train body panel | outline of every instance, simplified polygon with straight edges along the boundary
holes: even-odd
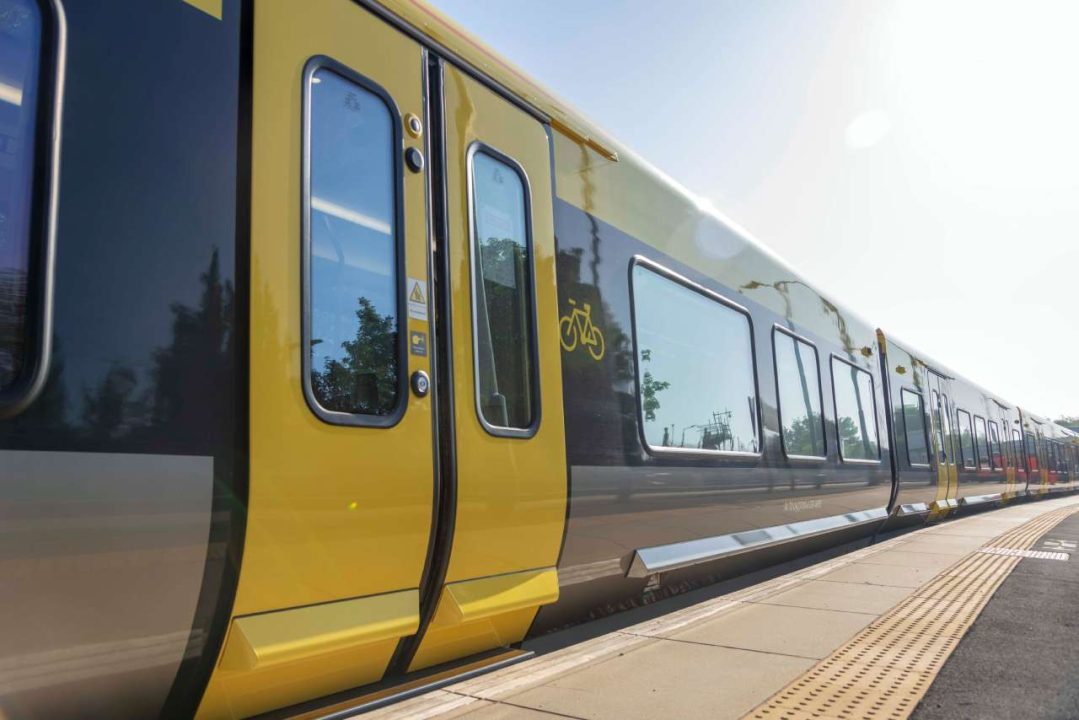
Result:
[[[226,619],[243,536],[245,348],[243,254],[237,251],[238,119],[240,36],[238,7],[229,7],[217,21],[183,3],[65,3],[66,47],[48,32],[53,3],[44,3],[44,52],[64,54],[63,101],[51,319],[52,353],[44,386],[23,411],[0,421],[0,668],[0,713],[8,717],[151,717],[161,713],[170,695],[198,698],[214,650],[206,644]],[[7,344],[12,294],[0,291],[0,344]],[[10,20],[29,4],[5,7]]]
[[[2,199],[24,255],[0,255],[0,578],[0,716],[15,718],[103,716],[235,718],[314,707],[328,697],[380,698],[421,677],[498,656],[525,638],[891,527],[1079,488],[1079,436],[1002,399],[879,330],[817,289],[736,225],[586,121],[437,12],[416,0],[66,2],[16,0],[26,13],[17,58],[27,105],[0,118],[28,149],[0,172],[19,193]],[[49,160],[59,147],[59,192],[50,186]],[[48,127],[63,100],[59,133]]]
[[[673,569],[679,556],[692,556],[692,564],[706,563],[777,540],[792,540],[778,528],[796,527],[795,535],[858,523],[868,532],[885,517],[891,490],[881,388],[873,350],[873,330],[847,321],[818,300],[818,312],[831,314],[817,326],[828,334],[818,334],[760,304],[755,297],[768,296],[755,286],[744,294],[702,273],[695,246],[677,246],[681,258],[671,257],[561,199],[556,210],[561,322],[587,311],[587,326],[605,338],[601,358],[579,341],[562,354],[571,496],[566,540],[559,567],[564,598],[542,611],[538,628],[552,627],[577,619],[602,604],[638,599]],[[737,302],[752,321],[753,331],[739,351],[755,359],[756,375],[748,374],[745,392],[753,396],[751,415],[744,394],[699,415],[663,414],[667,396],[677,407],[708,387],[692,385],[703,378],[719,384],[725,371],[734,375],[743,357],[722,355],[694,337],[731,331],[715,324],[688,298],[666,297],[659,316],[667,315],[667,334],[658,333],[646,298],[633,286],[658,270],[663,284],[688,285],[712,295],[705,303]],[[837,443],[832,367],[849,376],[849,361],[868,374],[875,394],[864,403],[879,440],[876,459],[843,462]],[[800,440],[804,448],[784,448],[775,372],[776,349],[797,341],[804,350],[804,378],[809,388],[811,413],[800,416],[818,427]],[[720,437],[731,428],[745,446],[706,450],[709,419],[711,412],[733,415],[717,423]],[[694,358],[695,343],[704,372],[693,377],[676,364],[679,356]],[[634,562],[666,551],[662,570],[632,569]],[[788,412],[792,423],[806,405],[797,389]],[[768,267],[745,245],[744,254],[761,269]],[[675,424],[665,441],[655,424]],[[703,540],[715,546],[713,550],[683,544]],[[740,256],[729,257],[728,266],[738,266]]]

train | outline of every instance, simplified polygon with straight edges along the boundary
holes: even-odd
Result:
[[[520,658],[524,639],[886,530],[1073,491],[1079,481],[1077,434],[977,385],[819,291],[750,235],[585,119],[420,0],[1,0],[0,13],[0,718],[316,716],[330,708],[360,709]]]

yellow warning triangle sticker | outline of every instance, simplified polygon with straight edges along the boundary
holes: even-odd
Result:
[[[408,299],[411,302],[425,303],[425,299],[419,283],[415,283],[411,291]]]

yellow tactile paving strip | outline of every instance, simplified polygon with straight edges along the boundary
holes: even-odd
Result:
[[[1005,578],[1019,562],[1021,557],[974,552],[940,573],[935,578],[746,716],[758,720],[786,720],[875,718],[897,720],[909,717],[953,650]],[[1044,514],[984,544],[994,548],[1028,550],[1041,536],[1079,509],[1067,507]]]

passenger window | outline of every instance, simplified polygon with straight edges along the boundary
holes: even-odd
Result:
[[[309,171],[306,214],[307,230],[305,253],[307,259],[306,322],[305,333],[309,390],[316,412],[326,421],[360,425],[355,416],[389,416],[395,412],[401,399],[401,350],[399,318],[399,231],[397,216],[398,172],[396,166],[396,121],[386,101],[376,93],[324,66],[311,72],[307,88],[309,126],[307,144]]]
[[[1002,455],[998,426],[995,421],[989,420],[988,426],[990,449],[990,464],[992,469],[1000,469],[1004,467],[1004,459]]]
[[[1039,470],[1038,449],[1035,434],[1026,433],[1026,452],[1028,456],[1028,466],[1031,472]]]
[[[911,465],[928,465],[929,461],[925,423],[924,404],[922,395],[906,389],[902,389],[903,420],[907,449],[908,460]]]
[[[652,450],[759,453],[757,397],[749,316],[721,302],[718,297],[636,263],[631,270],[639,411],[645,442]]]
[[[879,449],[872,375],[838,358],[832,357],[832,374],[840,452],[843,460],[879,460]]]
[[[987,433],[985,420],[979,416],[975,416],[974,420],[976,447],[977,464],[980,469],[990,469],[989,454],[987,440]]]
[[[825,457],[824,422],[821,409],[821,393],[817,349],[810,344],[785,333],[777,328],[773,335],[775,354],[782,442],[787,456]]]
[[[28,326],[31,260],[31,225],[33,190],[34,149],[37,141],[35,119],[38,103],[38,64],[43,20],[37,3],[30,0],[11,0],[0,12],[6,21],[0,24],[0,155],[0,391],[13,384],[29,362]]]
[[[537,420],[538,399],[535,361],[532,250],[527,189],[523,173],[508,158],[496,157],[491,151],[476,147],[471,154],[470,169],[472,184],[473,237],[472,262],[473,292],[473,319],[478,411],[487,429],[496,434],[518,435],[533,428]]]
[[[966,411],[959,409],[957,412],[957,420],[960,436],[960,445],[961,463],[964,468],[976,468],[974,444],[973,428],[970,414]]]
[[[1015,461],[1017,469],[1026,469],[1025,464],[1022,459],[1024,455],[1022,440],[1022,436],[1019,430],[1012,428],[1012,456]]]

